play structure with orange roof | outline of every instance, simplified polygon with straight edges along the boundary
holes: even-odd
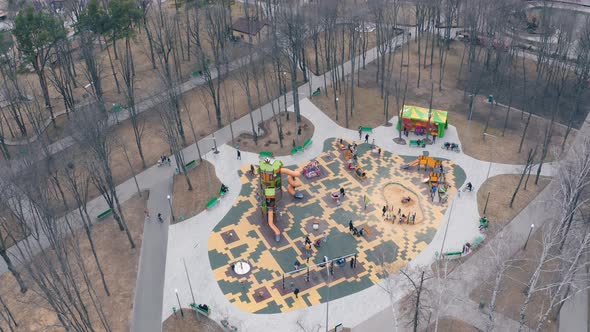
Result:
[[[301,198],[304,196],[300,193],[296,193],[295,189],[303,184],[299,179],[301,175],[299,171],[287,169],[283,167],[283,163],[279,160],[273,160],[266,158],[260,161],[258,170],[260,183],[260,188],[262,193],[260,205],[262,213],[266,214],[269,226],[273,231],[275,235],[275,240],[279,243],[281,235],[281,231],[276,224],[278,220],[277,210],[282,197],[282,174],[287,175],[287,192],[295,198]]]

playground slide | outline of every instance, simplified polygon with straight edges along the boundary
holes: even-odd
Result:
[[[293,197],[295,194],[295,188],[301,186],[302,184],[300,180],[298,179],[301,175],[302,174],[298,171],[293,171],[289,169],[285,168],[281,168],[281,173],[284,174],[288,175],[288,185],[287,190]]]
[[[278,227],[274,224],[274,212],[273,210],[269,210],[268,213],[268,223],[270,227],[274,232],[277,237],[280,236],[280,231]]]
[[[409,167],[414,166],[418,164],[420,160],[420,158],[417,159],[408,164]]]

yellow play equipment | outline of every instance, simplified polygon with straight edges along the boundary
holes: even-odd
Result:
[[[422,155],[417,158],[417,159],[406,165],[408,167],[419,165],[418,166],[419,171],[423,165],[425,170],[429,167],[432,169],[439,167],[442,163],[442,161],[434,159],[434,158],[427,156]]]
[[[344,150],[345,160],[349,160],[352,159],[352,153],[351,151],[347,149],[348,150]]]

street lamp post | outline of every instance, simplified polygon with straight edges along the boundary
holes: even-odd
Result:
[[[178,303],[182,318],[183,317],[184,317],[183,309],[182,308],[179,297],[178,293],[178,289],[173,290],[175,291],[176,296]]]
[[[194,297],[194,293],[192,287],[192,286],[189,275],[186,264],[185,260],[183,257],[183,262],[186,275],[189,286],[189,288],[191,292],[191,296],[194,304],[196,305],[196,302]]]
[[[534,224],[531,224],[531,226],[526,240],[524,245],[523,250],[526,250],[527,245],[530,238],[532,232],[534,228]]]
[[[167,195],[167,198],[169,205],[172,221],[175,222],[175,218],[172,206],[171,200],[171,196],[169,195]]]
[[[488,192],[484,208],[483,213],[484,217],[485,216],[487,209],[489,199],[490,195],[490,192]]]
[[[446,225],[442,243],[441,245],[440,254],[441,259],[443,255],[444,244],[445,244],[448,228],[450,224],[451,220],[451,216],[453,209],[455,201],[454,199],[449,210],[449,215],[448,220]]]
[[[219,152],[217,148],[216,139],[213,131],[212,135],[214,143],[214,154],[219,154]]]

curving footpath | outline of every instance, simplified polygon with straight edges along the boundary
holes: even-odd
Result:
[[[237,171],[241,166],[258,162],[258,155],[243,152],[241,161],[235,161],[235,150],[227,145],[222,145],[219,154],[208,153],[205,158],[213,164],[220,180],[231,188],[218,207],[200,214],[170,228],[162,320],[166,319],[171,313],[171,307],[177,304],[174,289],[181,290],[180,297],[181,303],[189,304],[192,300],[182,261],[186,260],[195,297],[199,303],[206,303],[213,307],[212,318],[216,320],[227,319],[234,325],[247,330],[265,331],[292,330],[303,317],[307,323],[320,324],[325,320],[325,311],[323,306],[316,306],[280,314],[253,314],[242,311],[233,306],[220,290],[210,268],[208,253],[208,242],[209,236],[214,227],[231,208],[239,193],[241,184]],[[475,193],[465,193],[451,202],[453,209],[447,209],[445,221],[429,246],[412,261],[412,265],[423,265],[433,262],[436,251],[440,251],[445,226],[451,216],[443,251],[459,250],[466,241],[470,241],[480,234],[477,222],[479,217]],[[451,159],[466,171],[468,180],[477,188],[490,176],[501,174],[519,174],[524,166],[492,163],[480,161],[464,154],[443,150],[437,145],[431,145],[424,149],[417,149],[395,144],[391,139],[397,136],[397,131],[391,127],[379,127],[374,129],[372,137],[377,145],[395,154],[416,155],[425,150],[435,157]],[[390,298],[377,284],[367,289],[349,296],[330,302],[330,327],[340,322],[347,326],[361,325],[368,318],[388,309]],[[358,132],[340,127],[307,99],[300,100],[302,115],[309,119],[315,126],[312,146],[300,155],[279,157],[286,166],[305,162],[320,154],[323,149],[323,143],[327,138],[340,137],[347,139],[358,139]],[[456,129],[450,125],[444,140],[459,141]],[[554,169],[550,163],[543,168],[543,174],[550,175]],[[394,294],[398,300],[401,294]],[[397,121],[395,116],[391,122]]]

